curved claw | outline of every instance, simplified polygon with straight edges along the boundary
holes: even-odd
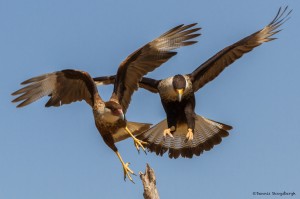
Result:
[[[146,154],[147,154],[144,146],[145,145],[149,144],[148,143],[144,141],[138,139],[134,137],[133,140],[134,138],[134,144],[138,152],[140,152],[140,148],[142,148],[142,149],[145,153]]]
[[[193,133],[192,129],[189,128],[187,133],[186,136],[187,141],[189,141],[193,140]]]
[[[132,175],[136,175],[129,167],[130,163],[127,163],[123,164],[124,179],[125,182],[126,180],[126,175],[128,177],[131,182],[135,184],[131,176]]]
[[[131,163],[124,163],[124,161],[123,161],[121,156],[119,152],[117,151],[115,151],[115,152],[119,159],[122,165],[124,174],[124,181],[126,181],[126,175],[133,184],[134,182],[132,179],[131,175],[137,175],[129,168],[129,164]]]
[[[135,146],[139,153],[140,146],[142,148],[145,153],[146,153],[146,151],[143,145],[143,144],[145,145],[149,144],[148,143],[138,139],[131,133],[130,128],[129,130],[127,126],[126,125],[125,129],[129,135],[133,138]]]
[[[163,135],[164,137],[169,136],[173,138],[174,138],[174,137],[171,132],[171,129],[169,128],[167,129],[165,129],[163,133]]]

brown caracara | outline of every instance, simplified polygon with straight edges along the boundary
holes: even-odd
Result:
[[[132,136],[137,149],[141,148],[145,150],[143,144],[147,143],[136,138],[135,136],[150,128],[150,124],[139,123],[126,121],[124,117],[130,102],[132,94],[138,87],[138,83],[144,75],[158,67],[176,54],[173,50],[182,46],[187,46],[198,42],[190,40],[200,35],[195,33],[201,28],[193,28],[196,24],[180,25],[168,31],[131,54],[121,63],[116,74],[116,78],[112,95],[109,101],[105,102],[100,97],[95,83],[91,77],[87,72],[69,69],[46,74],[32,78],[21,83],[24,87],[11,95],[20,95],[11,102],[22,102],[16,107],[23,107],[45,96],[49,96],[50,98],[45,107],[55,106],[59,106],[77,101],[84,100],[92,107],[96,126],[104,141],[117,155],[122,164],[124,172],[124,181],[127,177],[133,182],[131,176],[134,172],[129,167],[129,163],[124,163],[114,143]]]
[[[275,18],[266,26],[262,29],[225,48],[202,64],[190,74],[182,75],[177,75],[161,80],[157,80],[149,78],[144,78],[140,81],[139,86],[154,93],[159,93],[167,118],[138,136],[139,139],[148,142],[147,148],[152,152],[156,152],[157,155],[162,155],[168,151],[169,158],[177,158],[180,156],[190,158],[194,155],[199,156],[204,150],[208,151],[221,142],[222,138],[228,136],[228,130],[232,129],[231,126],[217,122],[196,114],[194,110],[196,102],[195,97],[195,93],[207,83],[217,77],[224,69],[246,53],[265,42],[275,40],[271,36],[279,32],[278,28],[284,23],[291,12],[286,8],[284,9],[280,8]],[[113,83],[115,76],[93,78],[97,83],[106,84]]]

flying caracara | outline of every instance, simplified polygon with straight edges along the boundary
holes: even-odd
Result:
[[[140,81],[139,86],[153,93],[159,93],[167,118],[154,126],[150,129],[138,136],[138,138],[148,142],[147,148],[152,152],[156,152],[157,155],[163,155],[167,150],[170,158],[178,158],[179,156],[191,158],[195,155],[199,156],[204,150],[208,151],[215,145],[220,143],[223,137],[228,136],[228,130],[232,129],[231,126],[214,121],[198,115],[194,111],[196,102],[195,97],[195,93],[207,83],[219,75],[224,69],[246,53],[265,42],[275,40],[271,36],[279,32],[278,28],[286,21],[288,16],[292,12],[285,9],[280,8],[275,18],[266,26],[262,29],[225,48],[202,64],[195,70],[191,73],[186,75],[177,75],[161,80],[157,80],[149,78],[144,78]],[[115,76],[102,77],[94,78],[97,84],[110,84],[114,82]]]
[[[105,142],[117,155],[122,164],[124,172],[124,181],[127,177],[133,182],[131,176],[134,172],[129,167],[129,163],[124,163],[114,143],[131,136],[137,149],[140,147],[145,150],[143,144],[147,143],[136,138],[135,136],[150,128],[150,124],[137,123],[126,121],[124,117],[130,102],[132,94],[138,87],[138,83],[144,75],[158,67],[176,54],[173,50],[182,46],[188,46],[197,42],[189,40],[201,35],[194,33],[201,28],[193,28],[196,24],[189,25],[180,25],[168,31],[131,54],[121,63],[116,74],[116,80],[114,84],[113,92],[109,101],[105,102],[101,99],[94,81],[87,72],[70,69],[46,74],[32,78],[21,83],[24,87],[11,95],[21,95],[11,102],[22,102],[16,107],[23,107],[39,99],[44,96],[49,96],[50,98],[45,107],[55,106],[59,106],[77,101],[84,100],[92,107],[96,126],[98,130]]]

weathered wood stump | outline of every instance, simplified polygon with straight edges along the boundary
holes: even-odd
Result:
[[[154,171],[149,165],[148,163],[146,166],[145,174],[144,174],[141,172],[139,172],[140,177],[142,181],[144,189],[144,191],[143,195],[145,199],[158,199],[160,198],[156,187],[156,179]]]

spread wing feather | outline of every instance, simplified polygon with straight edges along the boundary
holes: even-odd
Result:
[[[279,32],[278,28],[288,19],[288,17],[292,10],[288,11],[288,7],[283,8],[285,9],[280,8],[277,14],[273,20],[266,26],[262,29],[239,41],[230,46],[227,47],[219,52],[197,68],[196,70],[189,74],[192,79],[193,83],[193,87],[195,92],[202,87],[207,83],[212,80],[216,77],[228,66],[246,53],[251,51],[251,50],[265,42],[268,42],[274,40],[271,36]]]
[[[138,83],[144,75],[158,67],[162,64],[167,61],[177,53],[171,50],[173,50],[182,46],[186,46],[191,45],[198,41],[188,41],[200,35],[201,34],[193,34],[201,28],[188,29],[190,28],[196,25],[196,24],[185,25],[180,25],[168,31],[159,37],[150,42],[130,55],[121,63],[117,72],[116,78],[114,84],[114,91],[112,95],[111,99],[120,103],[123,109],[123,112],[126,112],[130,102],[133,92],[138,89]]]
[[[22,107],[27,105],[45,96],[49,96],[50,98],[45,107],[54,106],[59,106],[64,104],[68,104],[76,101],[80,101],[85,100],[88,104],[92,106],[94,101],[94,97],[98,92],[96,87],[92,79],[88,73],[82,71],[72,70],[64,70],[56,72],[50,73],[28,79],[20,84],[26,86],[11,94],[14,95],[20,95],[11,102],[22,102],[16,107]]]

